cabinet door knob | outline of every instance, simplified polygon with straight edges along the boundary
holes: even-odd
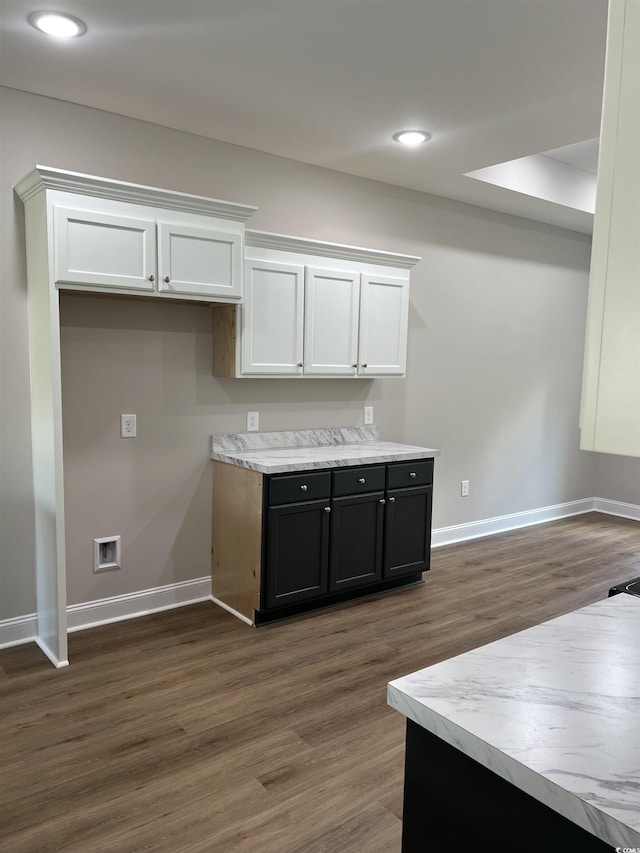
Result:
[[[328,506],[324,508],[324,511],[328,513],[331,512],[331,507],[328,507]]]
[[[169,276],[165,276],[163,280],[164,280],[165,283],[169,283],[170,282],[170,278]]]
[[[382,499],[380,499],[379,502],[381,504],[385,504],[386,502],[384,498]]]
[[[394,503],[396,499],[395,497],[391,497],[388,499],[390,503]]]
[[[303,366],[303,362],[300,362],[296,365],[300,368],[304,367]]]
[[[360,484],[365,484],[366,482],[366,478],[362,477],[361,477],[357,479]]]
[[[415,478],[417,476],[416,473],[417,472],[410,472],[409,475],[410,478]]]
[[[366,368],[368,367],[368,363],[364,363],[360,366],[362,366],[362,368]]]
[[[304,484],[300,486],[300,490],[304,492],[305,492],[308,490],[308,486],[305,484]]]
[[[148,277],[148,280],[151,282],[155,281],[155,276],[152,274],[151,273]]]
[[[352,364],[352,367],[355,369],[357,369],[358,366],[356,362],[355,364]]]

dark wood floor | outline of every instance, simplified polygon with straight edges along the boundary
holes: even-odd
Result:
[[[256,630],[246,626],[212,604],[200,604],[70,635],[70,668],[55,671],[33,644],[0,651],[0,850],[12,853],[139,853],[393,853],[400,850],[404,733],[404,719],[385,705],[385,687],[389,680],[603,598],[612,584],[640,575],[640,525],[636,522],[592,514],[435,550],[425,585]]]

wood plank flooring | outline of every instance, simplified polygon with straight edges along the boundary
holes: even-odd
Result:
[[[387,681],[603,598],[612,584],[640,575],[640,524],[595,513],[435,550],[424,585],[255,630],[208,602],[69,635],[71,667],[55,671],[34,644],[0,651],[0,850],[9,853],[232,853],[397,853],[400,849],[405,719],[385,705]]]

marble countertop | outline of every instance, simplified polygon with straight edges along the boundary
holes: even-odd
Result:
[[[640,613],[640,598],[623,593],[391,682],[388,687],[388,703],[410,719],[612,846],[640,846]]]
[[[378,440],[377,427],[371,426],[259,433],[244,433],[232,435],[211,436],[211,459],[224,462],[268,474],[295,471],[429,458],[439,455],[439,451],[435,449]]]

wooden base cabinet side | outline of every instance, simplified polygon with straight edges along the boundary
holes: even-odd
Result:
[[[219,462],[213,461],[212,539],[212,595],[215,600],[246,619],[255,625],[255,611],[260,609],[260,594],[262,549],[263,477],[261,473]]]

